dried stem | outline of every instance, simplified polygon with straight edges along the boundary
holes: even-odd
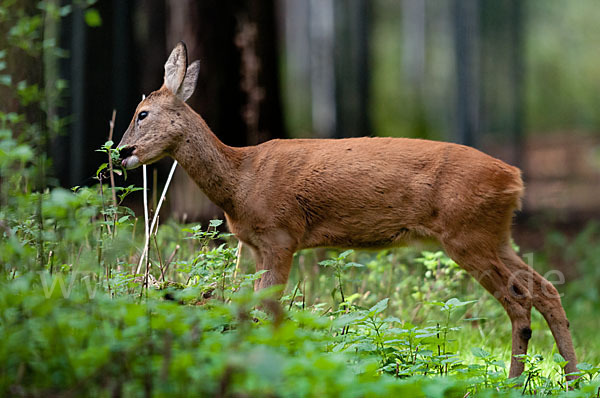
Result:
[[[165,264],[164,268],[164,275],[163,274],[162,277],[163,282],[164,280],[164,276],[167,272],[169,267],[180,248],[180,245],[176,245],[176,246],[173,252]]]
[[[110,226],[108,223],[108,220],[106,216],[106,211],[104,198],[103,191],[103,182],[102,173],[99,173],[98,177],[100,186],[100,193],[102,205],[103,213],[103,218],[105,222],[106,227],[109,234],[112,234]],[[102,235],[102,227],[101,225],[100,229],[101,237]]]
[[[237,257],[233,275],[233,279],[235,280],[240,265],[241,259],[242,250],[243,244],[241,240],[239,241],[238,242],[237,253]]]
[[[168,177],[167,181],[163,190],[153,218],[152,223],[150,227],[150,231],[154,230],[154,228],[158,219],[158,215],[163,202],[177,165],[177,161],[174,161]],[[144,248],[136,272],[136,274],[140,272],[142,264],[148,253],[149,241],[149,234],[147,232]],[[146,181],[145,164],[144,167],[144,193],[145,213],[147,217],[147,193],[146,189],[147,185]],[[148,232],[148,228],[146,225],[146,231]]]
[[[296,287],[290,302],[289,306],[288,311],[291,311],[294,302],[302,280],[299,280]]]
[[[112,192],[112,199],[113,205],[116,209],[117,206],[116,191],[112,160],[111,153],[109,150],[108,155],[108,162],[109,166],[110,180]],[[116,111],[117,110],[113,109],[111,121],[109,123],[109,136],[107,140],[112,141],[113,134],[116,116]],[[115,220],[117,216],[115,212]]]
[[[161,274],[161,279],[164,280],[164,267],[161,254],[160,255],[160,250],[157,241],[155,233],[154,235],[152,235],[152,236],[155,246],[157,254],[159,261],[159,266]]]
[[[136,274],[138,274],[144,261],[148,250],[150,233],[149,230],[148,200],[147,189],[147,167],[144,163],[143,168],[143,197],[145,228],[145,242],[143,252],[138,265],[138,269],[136,270]],[[146,270],[148,270],[148,264],[146,264]]]

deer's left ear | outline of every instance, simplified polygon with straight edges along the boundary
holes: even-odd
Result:
[[[187,52],[185,44],[183,42],[179,42],[171,53],[165,65],[164,84],[172,93],[177,94],[179,89],[182,85],[186,74],[187,64]]]
[[[178,98],[185,102],[190,98],[194,91],[197,83],[200,65],[200,61],[198,60],[189,65],[187,69],[184,79],[176,94]]]

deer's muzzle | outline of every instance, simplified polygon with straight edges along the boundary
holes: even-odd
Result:
[[[120,150],[120,156],[122,160],[122,165],[127,169],[132,169],[138,167],[140,164],[139,158],[132,153],[137,149],[133,146],[129,147],[125,147]]]

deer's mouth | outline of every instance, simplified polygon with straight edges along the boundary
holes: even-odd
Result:
[[[138,167],[140,164],[139,158],[133,154],[136,148],[135,146],[131,146],[120,149],[120,156],[122,160],[122,166],[128,169],[132,169]]]

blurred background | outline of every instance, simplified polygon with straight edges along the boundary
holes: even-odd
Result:
[[[107,140],[112,109],[117,111],[114,141],[119,142],[142,95],[158,89],[162,83],[164,61],[179,40],[186,41],[190,60],[202,60],[198,89],[189,101],[223,142],[236,146],[257,144],[272,138],[377,136],[415,137],[451,141],[473,146],[522,168],[527,189],[523,212],[519,215],[517,237],[531,247],[542,245],[548,229],[558,229],[568,236],[576,234],[600,214],[600,66],[600,10],[597,0],[290,0],[233,1],[151,0],[47,1],[43,11],[35,0],[12,1],[25,13],[39,18],[19,28],[43,31],[44,47],[37,58],[22,50],[28,43],[13,46],[11,32],[2,31],[0,46],[8,51],[5,67],[16,82],[21,80],[47,87],[51,84],[66,86],[65,96],[49,103],[45,116],[60,115],[63,131],[47,144],[56,183],[64,186],[89,185],[105,155],[94,151]],[[171,188],[166,211],[178,219],[190,221],[221,217],[220,211],[208,202],[180,169]],[[156,165],[155,184],[163,184],[171,160]],[[69,7],[62,18],[44,18],[51,5],[59,12]],[[2,94],[7,109],[16,108],[19,102]],[[0,27],[14,26],[0,16]],[[141,173],[132,172],[129,180],[138,181]]]

